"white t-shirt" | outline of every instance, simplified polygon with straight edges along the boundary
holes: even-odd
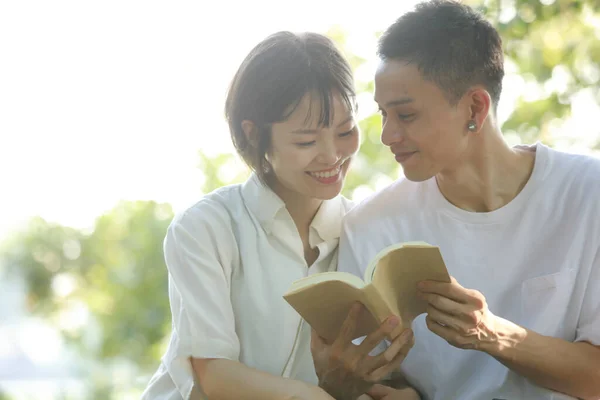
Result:
[[[338,270],[350,272],[362,277],[368,262],[386,245],[408,241],[423,241],[439,246],[450,273],[464,287],[481,291],[485,296],[490,309],[494,314],[539,333],[572,341],[586,341],[600,346],[600,160],[590,157],[559,152],[538,143],[528,148],[537,153],[531,178],[513,201],[496,211],[485,213],[468,212],[452,205],[440,194],[435,178],[418,184],[403,178],[358,205],[344,218]],[[403,363],[401,369],[410,382],[428,399],[450,400],[511,399],[567,399],[571,397],[549,391],[536,386],[483,352],[455,348],[427,329],[424,314],[416,319],[413,325],[416,343]]]
[[[341,196],[323,202],[311,225],[309,236],[310,245],[319,249],[319,257],[310,268],[305,262],[302,242],[296,227],[281,199],[253,175],[244,185],[232,185],[215,191],[184,212],[175,217],[168,230],[164,245],[165,258],[169,274],[169,293],[172,316],[172,334],[168,349],[142,397],[143,399],[160,400],[189,399],[194,383],[189,357],[204,358],[221,358],[237,360],[248,366],[273,374],[313,383],[317,382],[310,350],[310,328],[282,297],[293,281],[314,273],[335,269],[342,217],[351,207],[351,202]]]

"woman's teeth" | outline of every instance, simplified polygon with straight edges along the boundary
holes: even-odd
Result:
[[[317,178],[327,178],[335,176],[339,173],[340,169],[339,167],[337,168],[329,171],[323,172],[310,172],[311,175]]]

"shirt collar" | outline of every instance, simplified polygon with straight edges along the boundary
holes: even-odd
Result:
[[[250,177],[242,186],[242,196],[249,210],[255,215],[262,227],[267,233],[271,233],[271,228],[273,223],[279,212],[285,209],[285,203],[269,187],[262,183],[256,174],[252,173]],[[328,241],[340,238],[342,219],[345,213],[345,208],[343,202],[342,196],[336,196],[335,198],[323,201],[311,224],[311,226],[323,241]]]
[[[342,219],[345,213],[345,208],[343,202],[342,196],[339,195],[332,199],[323,201],[311,224],[311,228],[312,226],[323,241],[329,241],[337,239],[340,237],[341,231]]]
[[[285,208],[285,204],[270,188],[260,181],[257,175],[253,172],[248,180],[242,185],[242,196],[249,210],[254,214],[265,231],[270,234],[272,224],[278,212]]]

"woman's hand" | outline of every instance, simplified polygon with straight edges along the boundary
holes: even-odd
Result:
[[[341,329],[339,335],[331,345],[327,343],[313,331],[311,349],[320,386],[338,400],[354,400],[371,389],[375,383],[379,382],[398,367],[404,359],[414,343],[412,330],[408,329],[401,332],[396,332],[400,321],[398,317],[392,316],[382,323],[379,329],[367,336],[363,342],[357,346],[352,343],[359,315],[363,308],[362,304],[356,304],[352,308]],[[386,350],[377,356],[368,355],[380,342],[387,338],[391,339],[392,343]]]
[[[420,400],[420,397],[417,391],[412,388],[395,389],[384,385],[376,384],[371,389],[367,394],[372,400]]]

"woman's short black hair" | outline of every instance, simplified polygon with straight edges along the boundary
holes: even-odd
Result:
[[[320,107],[319,126],[329,126],[333,119],[333,97],[338,94],[349,109],[354,111],[356,97],[352,72],[350,65],[331,39],[323,35],[315,33],[295,33],[283,31],[269,36],[253,48],[241,64],[231,83],[226,100],[225,113],[234,146],[249,167],[265,182],[269,165],[266,157],[271,145],[271,124],[284,121],[289,117],[306,94],[310,94]],[[253,121],[257,129],[258,139],[257,143],[251,143],[242,129],[243,120]]]

